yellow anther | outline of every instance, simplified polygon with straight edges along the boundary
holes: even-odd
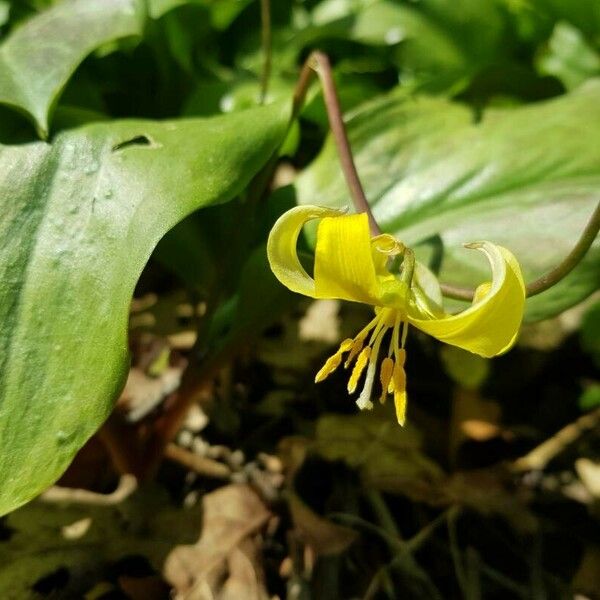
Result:
[[[392,377],[393,385],[393,389],[394,393],[398,393],[404,391],[406,387],[406,375],[403,366],[396,362],[394,365]]]
[[[362,350],[364,342],[364,338],[357,338],[353,342],[351,349],[347,358],[344,365],[344,368],[348,368],[349,366],[361,350]]]
[[[407,399],[406,388],[406,375],[403,366],[396,362],[394,365],[392,378],[393,384],[394,403],[395,403],[397,419],[400,425],[404,425]],[[404,360],[404,356],[401,356],[402,360]]]
[[[342,341],[338,350],[337,353],[343,354],[344,353],[351,349],[354,343],[354,340],[350,338],[347,338]]]
[[[385,402],[388,391],[389,385],[392,379],[393,370],[394,362],[391,358],[387,357],[382,360],[380,371],[380,378],[382,390],[381,394],[379,399],[382,404]]]
[[[402,426],[405,424],[406,416],[407,394],[405,390],[400,392],[394,391],[394,400],[396,412],[398,423]]]
[[[318,383],[325,379],[338,368],[341,363],[343,353],[349,350],[352,346],[353,340],[349,339],[345,339],[340,345],[339,349],[335,354],[328,358],[323,366],[315,376],[315,382]]]
[[[358,357],[350,378],[348,382],[347,392],[351,394],[355,392],[358,382],[363,371],[367,365],[369,361],[371,353],[371,347],[367,346],[360,353]]]

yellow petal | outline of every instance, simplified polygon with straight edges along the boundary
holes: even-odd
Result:
[[[293,208],[284,213],[277,221],[270,232],[267,245],[267,252],[269,263],[274,274],[281,283],[293,291],[311,297],[316,297],[314,278],[309,276],[299,261],[297,251],[297,241],[304,225],[309,220],[345,214],[336,210],[307,205]]]
[[[366,212],[358,214],[323,218],[318,226],[314,271],[316,296],[322,298],[336,298],[376,305],[380,304],[380,288],[376,273],[371,250],[371,240]]]
[[[492,357],[508,350],[516,339],[522,319],[525,301],[525,286],[519,264],[513,255],[506,249],[488,242],[480,242],[466,246],[482,251],[488,259],[492,272],[492,282],[488,285],[480,286],[474,302],[469,308],[458,314],[439,317],[424,314],[416,305],[410,305],[407,318],[411,324],[442,341],[462,348],[485,357]]]

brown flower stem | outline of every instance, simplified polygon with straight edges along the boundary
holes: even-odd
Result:
[[[449,298],[455,299],[459,300],[472,301],[474,296],[474,290],[469,288],[465,288],[449,284],[441,283],[440,281],[440,288],[443,295]]]
[[[372,213],[357,172],[343,119],[330,62],[327,56],[322,52],[314,51],[309,58],[309,62],[319,77],[321,84],[330,127],[336,144],[342,169],[354,204],[358,212],[363,212],[367,214],[372,235],[379,235],[381,231]]]
[[[294,116],[298,113],[303,103],[312,78],[312,74],[316,73],[320,81],[331,131],[337,148],[342,170],[357,212],[365,212],[368,216],[370,231],[373,236],[379,235],[381,231],[372,213],[357,172],[343,119],[329,58],[323,53],[319,51],[314,51],[309,56],[303,66],[294,96]]]
[[[271,11],[270,8],[270,0],[260,0],[261,14],[261,41],[263,60],[260,85],[260,104],[264,104],[268,93],[268,89],[271,71],[272,57]]]

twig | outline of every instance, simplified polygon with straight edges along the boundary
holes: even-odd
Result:
[[[263,59],[260,86],[260,104],[264,104],[267,97],[271,71],[272,55],[271,15],[270,4],[270,0],[260,0],[261,10],[261,40]]]
[[[132,475],[125,475],[121,476],[118,486],[111,494],[105,494],[97,493],[86,489],[72,488],[57,486],[53,486],[40,495],[40,499],[46,502],[53,503],[72,503],[103,506],[108,506],[118,504],[122,502],[132,494],[137,488],[137,479]]]
[[[231,475],[232,471],[227,465],[211,459],[197,455],[171,442],[165,449],[165,457],[182,465],[198,474],[208,477],[219,479],[228,479]]]
[[[513,469],[518,472],[544,469],[548,463],[568,446],[578,439],[585,432],[597,426],[600,422],[600,408],[597,409],[578,418],[575,422],[568,425],[559,431],[553,436],[538,446],[526,455],[516,460],[513,465]]]

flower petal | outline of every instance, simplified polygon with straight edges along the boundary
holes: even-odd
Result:
[[[480,286],[479,291],[470,307],[457,315],[449,315],[439,318],[425,314],[415,305],[409,306],[408,319],[411,324],[442,341],[462,348],[485,357],[491,357],[507,351],[515,342],[522,319],[525,301],[525,286],[519,265],[514,256],[506,249],[488,242],[479,242],[466,246],[481,251],[487,256],[492,272],[492,282],[485,287]]]
[[[336,298],[376,305],[380,304],[381,292],[373,260],[368,220],[366,213],[323,218],[319,224],[315,254],[315,267],[314,271],[316,296],[322,298]]]
[[[297,251],[297,240],[304,226],[309,220],[345,214],[336,210],[307,205],[295,207],[285,212],[275,223],[269,235],[267,246],[267,254],[272,271],[280,282],[291,290],[310,297],[316,297],[315,282],[313,278],[309,276],[299,261]]]

